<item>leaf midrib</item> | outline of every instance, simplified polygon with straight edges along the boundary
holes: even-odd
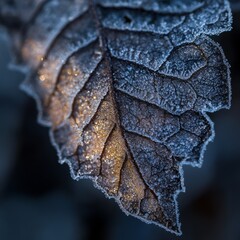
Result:
[[[117,104],[114,93],[113,81],[112,64],[110,53],[110,52],[107,45],[107,41],[104,36],[104,29],[101,23],[100,19],[100,15],[97,11],[97,7],[94,1],[95,0],[89,0],[89,10],[93,12],[93,15],[96,22],[97,27],[99,31],[99,38],[101,46],[100,46],[103,52],[103,58],[105,58],[107,63],[107,69],[110,80],[109,85],[109,94],[112,101],[114,112],[116,124],[116,126],[119,130],[121,134],[121,136],[124,140],[125,146],[126,155],[130,156],[129,157],[129,159],[133,164],[137,170],[138,173],[145,186],[145,190],[147,188],[151,191],[155,198],[159,200],[159,198],[152,188],[147,183],[144,178],[141,171],[140,171],[139,167],[134,160],[133,155],[130,150],[130,148],[127,141],[124,136],[123,129],[120,122],[120,118],[119,114],[117,110]],[[119,184],[121,184],[120,181]],[[122,174],[121,172],[120,175]],[[120,178],[121,180],[121,175]]]

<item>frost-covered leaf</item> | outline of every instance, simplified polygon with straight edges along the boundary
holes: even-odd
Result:
[[[149,223],[154,223],[176,234],[181,234],[176,199],[178,193],[184,190],[182,171],[182,165],[201,166],[204,149],[213,136],[213,125],[206,113],[230,107],[229,67],[220,47],[204,34],[218,34],[231,28],[231,16],[228,2],[224,0],[176,0],[160,1],[138,0],[44,0],[10,2],[5,0],[0,3],[3,22],[14,36],[14,49],[18,52],[16,62],[29,73],[23,88],[37,100],[40,122],[51,127],[51,136],[61,161],[69,164],[74,179],[91,178],[97,186],[109,197],[114,198],[124,211]],[[15,28],[16,18],[21,30]]]

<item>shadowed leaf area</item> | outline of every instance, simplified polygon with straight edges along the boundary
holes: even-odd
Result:
[[[176,198],[179,192],[184,190],[182,165],[186,164],[201,167],[203,154],[207,144],[213,137],[213,126],[206,113],[230,107],[230,91],[229,66],[219,45],[205,35],[219,34],[231,29],[231,15],[228,2],[224,0],[171,0],[165,1],[131,0],[30,0],[7,1],[0,2],[0,19],[11,36],[15,55],[15,65],[27,74],[27,78],[21,87],[36,99],[39,111],[39,122],[50,127],[52,141],[57,150],[61,163],[68,162],[73,179],[89,178],[109,197],[115,199],[124,212],[147,222],[156,224],[176,234],[181,234]]]

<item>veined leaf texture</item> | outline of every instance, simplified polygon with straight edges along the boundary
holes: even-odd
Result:
[[[230,79],[229,66],[219,45],[205,35],[219,34],[231,29],[231,14],[228,1],[224,0],[90,0],[21,0],[11,1],[3,0],[0,4],[0,19],[12,38],[16,65],[27,73],[27,78],[21,87],[36,99],[39,110],[39,122],[50,127],[51,139],[58,152],[61,163],[67,163],[70,167],[73,179],[91,178],[96,187],[101,189],[107,197],[114,198],[124,212],[134,216],[148,223],[153,223],[175,234],[181,234],[177,202],[178,193],[184,191],[183,174],[183,165],[201,166],[205,147],[214,136],[213,125],[206,113],[230,107]]]

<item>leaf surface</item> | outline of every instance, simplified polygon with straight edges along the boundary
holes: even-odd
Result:
[[[65,162],[69,164],[74,179],[91,178],[95,183],[107,196],[115,199],[124,212],[149,223],[154,223],[176,234],[181,234],[176,198],[179,192],[184,190],[182,166],[186,164],[201,167],[203,154],[207,144],[213,137],[213,126],[206,112],[213,112],[222,108],[229,108],[230,102],[229,66],[219,45],[205,35],[216,35],[231,28],[231,16],[228,2],[223,0],[181,0],[156,1],[140,0],[56,0],[40,1],[34,0],[29,10],[24,8],[25,1],[20,1],[11,7],[3,0],[0,13],[11,33],[15,35],[14,47],[18,52],[16,61],[29,73],[22,87],[36,99],[39,110],[39,122],[51,127],[51,139],[58,152],[61,163]],[[21,31],[9,27],[17,15],[22,25]],[[10,20],[5,17],[11,12],[14,17]]]

